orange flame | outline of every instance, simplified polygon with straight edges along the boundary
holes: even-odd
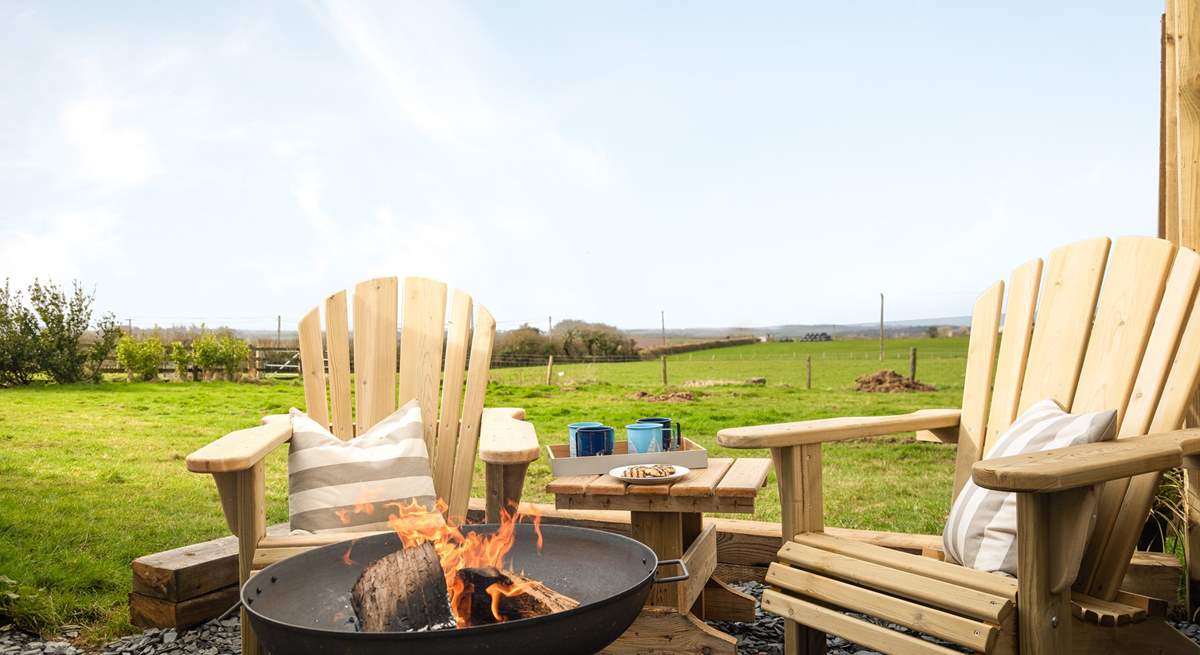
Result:
[[[486,590],[487,594],[491,597],[491,613],[497,622],[502,622],[506,619],[500,614],[499,605],[501,597],[506,597],[510,598],[524,594],[526,590],[532,586],[532,581],[514,585],[506,585],[498,583],[490,585]]]
[[[432,543],[439,558],[445,579],[451,608],[458,626],[466,626],[470,613],[470,591],[457,575],[458,571],[465,568],[487,567],[504,568],[503,562],[515,542],[515,526],[527,516],[519,510],[515,515],[502,510],[499,527],[493,534],[466,533],[443,519],[449,504],[439,498],[432,512],[414,500],[406,503],[390,502],[382,504],[388,512],[387,524],[396,532],[405,548],[421,545],[426,542]],[[513,597],[524,593],[528,586],[523,584],[512,585],[492,584],[486,590],[492,600],[492,613],[497,621],[503,621],[498,609],[500,597]],[[339,509],[338,514],[344,524],[350,524],[353,515],[374,513],[374,504],[367,502],[356,502],[353,512]],[[535,509],[531,514],[537,538],[537,549],[541,550],[543,543],[540,512]],[[353,540],[342,559],[349,563]]]

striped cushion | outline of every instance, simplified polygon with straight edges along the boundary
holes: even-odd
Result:
[[[980,570],[1017,576],[1017,524],[1016,493],[991,490],[980,487],[969,478],[952,506],[944,533],[944,547],[947,560]],[[1077,415],[1066,413],[1054,400],[1044,400],[1032,406],[1011,425],[984,460],[1108,440],[1115,435],[1117,412],[1113,410]],[[1086,506],[1094,516],[1095,506],[1094,497]]]
[[[423,439],[421,413],[417,401],[413,400],[360,435],[348,441],[340,440],[327,429],[296,408],[290,411],[293,432],[288,459],[290,524],[293,531],[316,532],[379,530],[386,529],[388,514],[396,512],[385,507],[386,503],[417,501],[433,512],[436,499],[428,453]]]

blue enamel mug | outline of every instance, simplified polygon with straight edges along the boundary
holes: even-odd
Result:
[[[577,428],[575,433],[576,455],[582,457],[600,455],[611,455],[613,451],[615,435],[615,431],[612,427],[600,425],[602,426],[589,426]]]
[[[569,449],[569,455],[574,458],[577,455],[576,444],[576,440],[575,438],[577,429],[583,427],[602,427],[603,423],[592,421],[586,421],[582,422],[576,422],[568,425],[568,429],[569,435],[568,439]]]
[[[665,417],[647,417],[636,420],[639,423],[651,423],[660,425],[662,430],[662,451],[676,450],[682,447],[681,423]]]
[[[626,425],[629,452],[641,454],[661,452],[661,428],[658,424],[645,422]]]

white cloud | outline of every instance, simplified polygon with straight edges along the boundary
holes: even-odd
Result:
[[[120,224],[116,216],[107,210],[92,209],[75,211],[64,211],[51,214],[34,226],[0,230],[0,262],[14,285],[21,288],[34,278],[51,279],[61,282],[84,277],[91,268],[105,261],[119,261],[122,257],[120,240],[117,233]]]
[[[67,165],[58,169],[96,187],[103,193],[126,192],[143,186],[161,172],[160,156],[148,130],[144,126],[148,108],[135,94],[122,91],[107,82],[97,61],[85,60],[80,64],[81,93],[64,104],[58,117],[61,137],[68,150],[63,159]],[[178,53],[147,62],[151,73],[159,73],[171,67]]]

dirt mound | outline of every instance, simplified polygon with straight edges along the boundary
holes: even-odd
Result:
[[[639,400],[653,402],[680,403],[694,401],[694,394],[686,391],[680,391],[656,395],[640,390],[629,395],[628,398],[635,400]]]
[[[901,375],[894,370],[884,369],[871,374],[861,376],[856,379],[856,390],[867,392],[889,393],[902,392],[919,392],[936,391],[936,387],[913,380]]]

